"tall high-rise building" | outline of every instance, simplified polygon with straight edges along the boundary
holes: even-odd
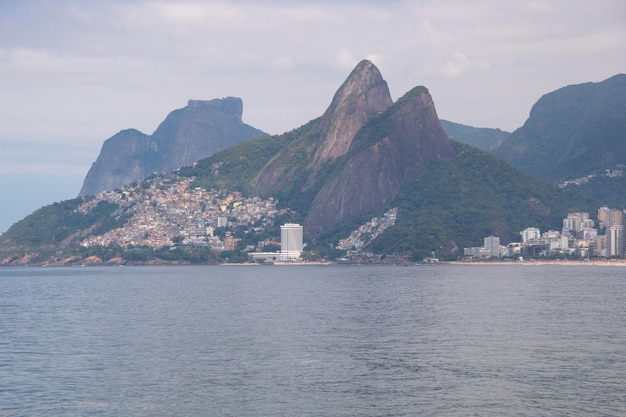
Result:
[[[598,215],[599,227],[602,229],[609,225],[610,212],[611,211],[607,206],[603,206],[598,209]]]
[[[230,251],[234,251],[236,248],[236,244],[238,240],[232,236],[230,232],[226,232],[226,235],[223,240],[223,245],[225,250]]]
[[[617,210],[611,210],[610,221],[611,225],[623,225],[623,213],[621,210],[615,209]]]
[[[611,209],[605,206],[604,206],[598,209],[598,219],[600,223],[600,227],[604,228],[616,225],[624,225],[624,214],[623,210]]]
[[[624,211],[616,209],[611,209],[606,206],[604,206],[598,209],[598,219],[600,224],[600,228],[605,230],[605,245],[604,252],[599,251],[598,255],[607,257],[616,256],[624,256],[625,251],[624,248],[625,244],[624,227]]]
[[[624,256],[624,239],[623,232],[624,228],[622,224],[609,226],[608,225],[606,234],[607,238],[608,248],[608,256],[617,256],[619,257]]]
[[[288,223],[281,226],[281,259],[287,260],[300,258],[303,250],[303,228],[300,224]]]
[[[484,248],[489,252],[489,256],[492,257],[500,257],[500,238],[498,237],[490,236],[484,238]]]

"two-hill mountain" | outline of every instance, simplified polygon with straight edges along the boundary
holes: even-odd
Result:
[[[372,62],[363,61],[356,67],[336,94],[324,115],[284,135],[259,139],[240,144],[182,171],[183,175],[196,176],[196,185],[208,188],[235,187],[250,193],[277,196],[283,205],[293,208],[301,215],[306,235],[312,240],[331,244],[362,221],[390,207],[399,206],[398,223],[376,240],[376,250],[385,253],[414,254],[417,258],[429,255],[433,249],[443,248],[443,253],[458,254],[461,247],[479,244],[489,234],[500,236],[503,242],[515,240],[520,230],[531,225],[556,228],[568,210],[585,208],[588,203],[520,172],[508,164],[484,152],[450,140],[443,130],[430,95],[425,87],[414,88],[393,104],[386,83]]]

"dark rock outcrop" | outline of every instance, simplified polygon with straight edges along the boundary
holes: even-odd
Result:
[[[237,143],[264,135],[262,131],[243,123],[242,118],[243,103],[241,99],[232,97],[217,99],[208,101],[190,100],[185,108],[173,110],[151,136],[132,129],[122,131],[105,141],[99,156],[87,174],[79,196],[94,194],[102,191],[114,189],[145,178],[155,172],[163,171],[168,172],[190,164]]]
[[[99,156],[87,174],[80,192],[79,196],[95,194],[101,191],[112,190],[148,176],[150,172],[149,161],[155,157],[158,147],[156,143],[147,135],[135,129],[128,129],[119,132],[104,142]]]

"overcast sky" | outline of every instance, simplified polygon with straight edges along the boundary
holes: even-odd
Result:
[[[383,1],[331,0],[301,1],[273,0],[236,1],[48,0],[0,1],[0,196],[0,232],[42,205],[75,197],[88,170],[96,159],[103,141],[122,129],[134,127],[150,135],[171,110],[184,107],[189,99],[210,99],[231,96],[243,98],[245,122],[274,135],[291,130],[322,114],[340,85],[360,59],[368,58],[378,66],[395,100],[418,84],[429,88],[440,118],[478,127],[495,127],[511,131],[523,125],[532,106],[541,95],[566,85],[600,81],[626,71],[626,3],[622,0],[493,0]]]

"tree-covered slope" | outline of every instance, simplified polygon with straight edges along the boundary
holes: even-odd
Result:
[[[487,128],[480,128],[459,124],[444,120],[441,120],[441,124],[447,135],[452,139],[478,148],[483,150],[492,152],[496,149],[510,136],[511,132],[502,131],[501,129]]]
[[[61,248],[78,234],[85,237],[87,233],[100,234],[119,226],[125,222],[126,218],[122,216],[114,216],[115,211],[119,208],[117,204],[100,201],[90,212],[82,213],[77,210],[79,206],[87,200],[83,198],[76,198],[42,207],[15,224],[0,237],[0,247],[5,250],[44,248]]]
[[[535,226],[545,230],[550,228],[560,230],[562,218],[570,211],[590,210],[596,206],[594,202],[537,180],[521,172],[505,162],[487,153],[463,144],[456,143],[457,156],[433,162],[424,175],[404,188],[401,196],[389,205],[399,207],[397,224],[386,231],[372,243],[372,251],[382,253],[412,254],[417,260],[430,255],[435,249],[438,256],[458,255],[462,248],[481,245],[483,238],[490,235],[499,236],[503,242],[517,241],[519,232],[525,228]]]
[[[541,97],[531,110],[530,116],[523,126],[515,131],[494,153],[531,175],[554,183],[599,173],[606,169],[614,169],[617,165],[626,163],[626,74],[619,74],[601,82],[567,86]]]
[[[566,190],[577,193],[598,201],[599,206],[605,206],[622,208],[626,207],[626,181],[622,167],[621,169],[611,170],[603,175],[599,175],[589,178],[588,181],[578,184],[573,184],[567,185]]]
[[[202,187],[206,189],[214,189],[218,190],[227,189],[239,191],[247,195],[252,194],[252,180],[259,172],[278,151],[289,144],[298,134],[296,130],[279,136],[264,136],[235,145],[186,167],[179,169],[180,175],[186,177],[194,177],[194,187]]]

